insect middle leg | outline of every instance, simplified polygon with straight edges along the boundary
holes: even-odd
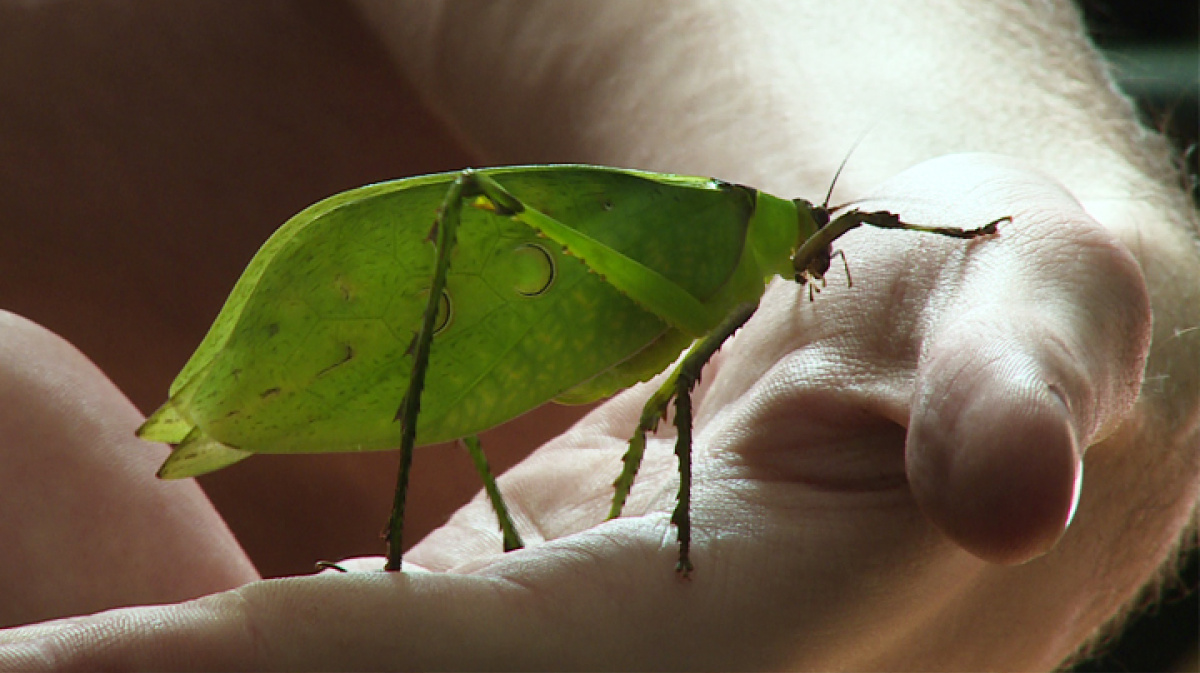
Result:
[[[842,213],[823,226],[797,249],[793,259],[796,281],[802,284],[815,279],[820,281],[828,269],[832,254],[829,248],[833,242],[851,230],[865,224],[879,228],[922,232],[962,239],[968,239],[996,234],[999,223],[1011,221],[1011,217],[1001,217],[977,228],[967,229],[917,224],[903,221],[898,214],[887,211],[862,211],[854,209]]]
[[[485,491],[496,514],[503,537],[503,547],[505,552],[516,550],[524,546],[512,520],[508,509],[503,499],[477,436],[469,436],[461,440],[466,448],[484,485]]]
[[[686,577],[693,568],[690,558],[691,531],[690,522],[692,426],[692,390],[700,379],[703,368],[725,341],[737,331],[757,311],[758,303],[741,304],[715,329],[703,338],[697,340],[644,406],[639,423],[623,458],[623,470],[614,483],[615,491],[608,519],[619,517],[644,455],[646,433],[654,430],[666,414],[668,404],[674,398],[676,406],[675,424],[677,431],[675,450],[678,461],[680,482],[677,503],[671,518],[678,531],[679,555],[676,571]]]

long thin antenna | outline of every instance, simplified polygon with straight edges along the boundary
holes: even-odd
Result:
[[[870,129],[864,131],[854,143],[841,162],[832,180],[826,196],[822,205],[822,207],[828,210],[828,205],[837,182],[844,168],[855,151],[869,133]]]

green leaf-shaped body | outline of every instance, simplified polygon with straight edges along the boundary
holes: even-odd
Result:
[[[684,347],[738,304],[761,296],[766,277],[790,271],[792,250],[812,232],[798,229],[795,205],[750,189],[717,181],[589,166],[530,166],[479,170],[532,209],[660,274],[704,305],[706,315],[681,326],[644,307],[653,287],[617,289],[588,264],[518,217],[493,212],[482,197],[464,207],[431,354],[417,430],[419,445],[449,440],[480,432],[551,400],[588,402],[650,377],[674,360]],[[167,477],[191,476],[220,468],[250,454],[395,449],[400,434],[396,416],[412,372],[411,346],[426,304],[435,255],[430,229],[456,172],[370,185],[333,196],[302,211],[278,230],[252,260],[205,339],[172,385],[168,402],[138,431],[142,437],[181,445],[161,474]]]

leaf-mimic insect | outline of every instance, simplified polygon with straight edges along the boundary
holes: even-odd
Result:
[[[507,550],[522,546],[474,435],[547,402],[592,402],[659,373],[687,352],[644,408],[617,479],[610,517],[619,516],[642,459],[646,433],[654,430],[675,400],[680,486],[672,521],[678,529],[680,573],[690,572],[691,391],[707,359],[755,312],[768,280],[777,275],[803,282],[821,279],[831,263],[831,242],[861,224],[968,238],[994,233],[1001,219],[971,230],[913,225],[888,212],[830,208],[801,199],[787,200],[721,180],[581,165],[545,165],[470,170],[402,179],[353,189],[318,202],[287,221],[254,256],[204,340],[170,387],[168,401],[137,430],[140,437],[175,445],[158,476],[179,479],[217,470],[257,453],[343,452],[401,448],[400,474],[388,534],[388,570],[399,570],[404,506],[413,446],[464,438],[497,513]]]

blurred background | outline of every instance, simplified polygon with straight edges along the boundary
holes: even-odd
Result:
[[[1200,123],[1198,96],[1200,92],[1200,53],[1197,46],[1200,33],[1200,3],[1195,0],[1084,0],[1081,4],[1092,38],[1109,59],[1121,88],[1137,102],[1147,125],[1158,129],[1175,141],[1176,145],[1185,156],[1191,177],[1197,174],[1197,136]]]
[[[1081,3],[1092,38],[1110,60],[1120,88],[1136,100],[1146,125],[1158,129],[1172,139],[1180,155],[1194,203],[1200,203],[1196,184],[1198,134],[1200,127],[1200,3],[1195,0],[1085,0]],[[1127,671],[1200,671],[1200,566],[1194,537],[1192,547],[1178,576],[1168,578],[1160,599],[1134,618],[1118,636],[1091,659],[1076,665],[1072,670],[1080,672]]]

